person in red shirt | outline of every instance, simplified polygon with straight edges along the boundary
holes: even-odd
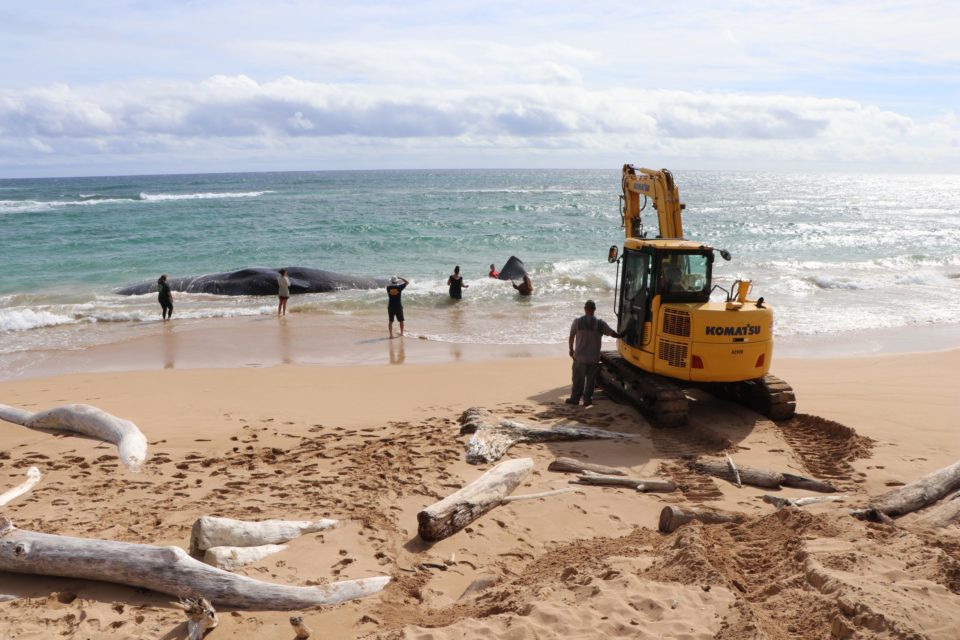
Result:
[[[490,264],[490,271],[488,275],[488,277],[493,278],[499,278],[499,273],[496,269],[494,264]]]

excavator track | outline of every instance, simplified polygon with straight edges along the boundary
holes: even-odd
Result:
[[[602,352],[598,381],[609,397],[618,401],[635,406],[657,426],[670,427],[687,423],[688,401],[681,385],[671,379],[644,371],[630,364],[616,352]],[[702,389],[718,397],[742,404],[775,421],[788,420],[794,416],[796,407],[795,395],[788,383],[775,376],[768,374],[762,378],[736,383],[685,383],[683,385]]]
[[[688,401],[681,387],[664,377],[641,370],[630,364],[616,352],[601,352],[598,381],[608,396],[618,401],[635,406],[656,426],[665,427],[679,426],[687,421]]]
[[[786,420],[794,416],[796,408],[795,394],[789,384],[775,376],[768,374],[762,378],[736,383],[705,383],[696,386],[719,397],[740,403],[775,421]]]

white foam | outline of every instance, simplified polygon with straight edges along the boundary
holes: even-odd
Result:
[[[257,197],[266,194],[275,192],[267,189],[266,191],[236,192],[211,192],[180,194],[154,194],[140,193],[139,198],[144,201],[170,201],[200,199],[237,198],[246,198]]]
[[[31,309],[5,309],[0,311],[0,332],[26,331],[26,330],[74,323],[78,321],[74,317],[45,311],[35,311]]]
[[[71,206],[89,206],[112,203],[128,203],[133,201],[131,199],[113,198],[107,198],[103,199],[92,199],[82,200],[60,201],[10,200],[0,200],[0,214],[8,213],[39,212]]]

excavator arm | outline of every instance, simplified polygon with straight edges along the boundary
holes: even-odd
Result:
[[[623,167],[622,183],[624,200],[623,212],[626,237],[641,238],[641,219],[640,214],[647,200],[651,201],[657,213],[659,228],[659,237],[683,239],[681,212],[685,207],[680,201],[679,191],[669,170],[663,169],[658,171],[644,168],[636,169],[633,165],[627,164]]]

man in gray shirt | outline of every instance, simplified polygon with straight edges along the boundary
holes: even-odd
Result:
[[[599,364],[602,336],[620,337],[618,333],[602,320],[594,316],[596,305],[591,299],[584,304],[585,314],[572,322],[569,337],[569,355],[573,359],[572,372],[572,388],[571,395],[565,402],[572,405],[578,404],[582,396],[584,406],[590,406]]]

